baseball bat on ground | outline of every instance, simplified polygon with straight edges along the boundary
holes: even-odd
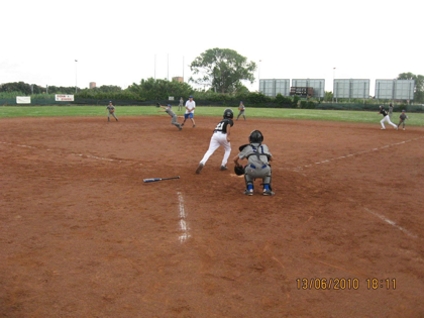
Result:
[[[143,179],[143,182],[146,183],[156,182],[161,181],[175,179],[180,179],[180,176],[173,176],[175,177],[163,178],[151,178]]]

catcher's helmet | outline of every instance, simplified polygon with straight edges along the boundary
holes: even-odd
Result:
[[[232,109],[225,109],[223,115],[223,117],[224,119],[229,118],[227,119],[232,119],[234,115],[233,116],[233,112]]]
[[[250,134],[249,138],[249,142],[252,143],[259,143],[263,142],[264,138],[262,133],[258,130],[253,130]]]

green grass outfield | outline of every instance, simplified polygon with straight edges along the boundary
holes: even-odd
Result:
[[[299,109],[252,108],[246,108],[246,118],[271,118],[332,121],[360,123],[378,123],[382,117],[378,112],[360,111],[317,110]],[[97,116],[99,117],[107,115],[106,106],[5,106],[0,106],[0,118],[37,117],[89,116]],[[118,117],[133,116],[148,116],[160,114],[159,109],[153,106],[117,106],[116,113]],[[224,107],[212,107],[198,106],[194,115],[201,116],[222,116]],[[418,113],[411,113],[407,122],[407,126],[424,126],[424,114]],[[392,117],[392,121],[397,124],[399,120],[400,113],[393,113]],[[177,111],[177,107],[172,107],[178,115],[182,115],[184,111]],[[239,111],[233,106],[234,113],[236,117]]]

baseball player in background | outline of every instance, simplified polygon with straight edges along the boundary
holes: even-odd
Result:
[[[215,128],[212,136],[210,140],[209,148],[200,162],[196,170],[196,174],[200,174],[204,166],[209,158],[219,147],[219,146],[223,146],[224,150],[225,150],[220,169],[222,171],[227,170],[226,166],[230,153],[231,153],[230,136],[231,127],[233,126],[233,111],[230,109],[225,109],[223,115],[223,119],[217,124]]]
[[[195,126],[194,115],[194,111],[196,107],[196,104],[194,100],[193,101],[193,96],[189,96],[189,101],[188,99],[185,106],[186,110],[184,116],[184,120],[182,124],[180,125],[184,126],[185,123],[188,118],[190,118],[193,124],[193,129]]]
[[[389,114],[390,118],[391,118],[393,111],[394,107],[392,103],[390,103],[389,106]]]
[[[400,120],[398,126],[399,128],[402,123],[403,129],[404,131],[405,129],[405,122],[407,118],[408,120],[408,117],[405,112],[405,110],[402,110],[402,112],[400,116],[399,117]]]
[[[177,115],[172,111],[172,106],[169,104],[166,105],[168,106],[163,106],[159,104],[157,104],[158,106],[162,108],[164,112],[166,112],[170,117],[171,115],[171,124],[176,126],[181,132],[182,129],[182,125],[178,123]]]
[[[238,120],[240,116],[243,116],[244,120],[246,120],[245,111],[245,106],[243,102],[244,101],[240,101],[240,103],[238,107],[239,113],[236,120]]]
[[[389,116],[387,112],[381,104],[379,107],[379,114],[381,114],[383,115],[383,119],[380,121],[381,127],[381,129],[386,129],[384,123],[385,122],[389,123],[391,125],[396,129],[398,129],[398,126],[396,124],[392,123]]]
[[[181,96],[180,98],[178,107],[178,111],[182,110],[184,106],[184,100]]]
[[[106,108],[108,112],[108,122],[110,122],[110,116],[113,116],[117,122],[118,120],[118,119],[115,114],[115,108],[111,100]]]
[[[239,147],[240,153],[235,156],[233,160],[236,167],[241,167],[239,160],[247,159],[247,164],[244,168],[244,176],[246,187],[244,194],[251,196],[254,194],[254,180],[261,177],[263,187],[262,194],[265,196],[275,195],[271,187],[271,179],[272,173],[270,163],[273,157],[272,156],[267,145],[262,143],[264,139],[263,134],[258,130],[253,130],[249,136],[249,144],[243,145]]]

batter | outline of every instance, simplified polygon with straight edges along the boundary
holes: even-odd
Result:
[[[204,166],[209,158],[219,147],[219,146],[223,146],[224,150],[225,150],[223,159],[221,165],[220,170],[222,171],[227,170],[226,163],[227,165],[228,158],[231,152],[230,137],[230,131],[233,124],[233,111],[230,109],[225,109],[223,114],[223,118],[216,126],[213,134],[210,140],[209,148],[200,162],[196,170],[196,174],[200,174]]]

